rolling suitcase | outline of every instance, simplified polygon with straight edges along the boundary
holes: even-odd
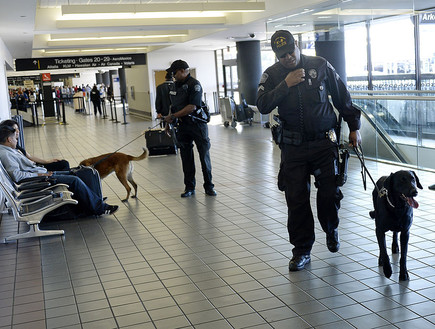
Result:
[[[177,147],[175,143],[173,138],[167,135],[164,129],[150,129],[145,132],[146,145],[149,151],[150,156],[156,155],[177,154]]]
[[[100,197],[102,198],[102,188],[100,176],[98,172],[94,167],[88,166],[77,166],[79,167],[71,168],[71,172],[78,177],[95,193]]]

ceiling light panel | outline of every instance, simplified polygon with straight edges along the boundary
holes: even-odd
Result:
[[[61,10],[63,16],[81,14],[120,14],[125,13],[129,14],[146,13],[152,13],[187,12],[258,12],[265,11],[265,2],[188,2],[182,3],[178,2],[176,3],[144,4],[138,4],[130,5],[126,4],[112,5],[108,4],[102,5],[62,5]]]

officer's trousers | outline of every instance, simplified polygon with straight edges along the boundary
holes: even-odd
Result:
[[[340,201],[343,196],[335,181],[337,152],[337,145],[328,139],[304,142],[300,146],[281,144],[281,164],[278,182],[280,189],[285,191],[285,195],[288,208],[288,221],[287,225],[290,241],[294,246],[292,255],[305,255],[310,254],[315,238],[313,214],[310,203],[311,175],[314,175],[317,188],[317,216],[323,230],[327,233],[333,231],[339,225],[338,211],[340,207]]]
[[[177,139],[180,145],[180,155],[181,155],[184,178],[185,190],[195,190],[196,183],[195,174],[195,166],[193,148],[193,143],[194,141],[198,151],[201,164],[204,181],[203,185],[205,190],[214,188],[214,184],[212,183],[211,162],[209,150],[210,148],[210,141],[208,135],[208,128],[206,123],[198,122],[193,123],[189,122],[183,122],[178,126]]]

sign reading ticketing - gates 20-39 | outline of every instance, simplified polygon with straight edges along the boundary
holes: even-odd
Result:
[[[40,58],[16,59],[15,62],[16,71],[40,70],[61,69],[65,69],[101,67],[119,66],[146,65],[146,54],[122,54],[120,55],[109,55],[62,57],[48,57]]]

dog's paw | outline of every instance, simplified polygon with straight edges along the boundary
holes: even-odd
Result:
[[[409,275],[407,271],[403,271],[405,272],[400,272],[399,276],[399,280],[402,281],[408,281],[409,279]]]

